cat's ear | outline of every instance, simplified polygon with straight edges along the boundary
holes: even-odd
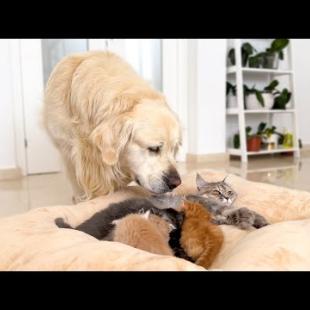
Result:
[[[203,179],[199,173],[197,173],[196,176],[196,185],[198,190],[200,190],[202,188],[207,186],[208,182]]]
[[[224,184],[226,180],[229,176],[230,175],[228,175],[226,175],[222,181]]]

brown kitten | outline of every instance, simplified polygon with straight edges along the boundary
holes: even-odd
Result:
[[[156,254],[169,255],[173,256],[173,252],[169,245],[169,235],[172,229],[173,229],[172,224],[160,217],[152,214],[149,211],[144,214],[130,214],[112,223],[116,226],[113,232],[113,236],[112,240],[126,244],[136,248]]]
[[[198,203],[187,201],[185,201],[182,208],[185,215],[182,230],[180,242],[186,253],[194,260],[196,264],[200,265],[206,268],[210,267],[220,250],[222,246],[224,238],[222,231],[219,227],[211,222],[211,214],[203,206]]]

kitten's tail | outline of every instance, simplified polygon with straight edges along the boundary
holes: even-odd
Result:
[[[63,218],[56,218],[55,220],[55,224],[60,228],[66,228],[73,229],[69,224],[65,222]]]

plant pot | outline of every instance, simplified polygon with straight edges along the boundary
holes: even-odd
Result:
[[[266,138],[263,139],[263,143],[266,144],[266,148],[269,150],[272,150],[277,148],[278,146],[278,135],[274,134],[273,133],[270,137]]]
[[[256,152],[260,150],[261,148],[261,146],[262,140],[260,136],[252,136],[247,139],[247,151]]]
[[[238,104],[237,103],[237,97],[233,95],[229,94],[227,97],[227,107],[230,108],[237,108]]]
[[[262,96],[264,100],[264,108],[261,104],[257,99],[256,95],[255,94],[251,94],[247,96],[246,97],[246,109],[251,110],[268,110],[272,108],[274,103],[274,99],[272,94],[268,93],[262,93]]]
[[[278,69],[279,63],[279,58],[277,54],[268,54],[270,55],[266,55],[263,57],[263,61],[262,64],[263,68],[274,69]]]

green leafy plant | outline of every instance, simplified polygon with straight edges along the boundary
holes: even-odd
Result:
[[[253,56],[249,57],[249,67],[254,68],[258,68],[262,67],[264,59],[264,53],[262,52],[260,53],[259,53]]]
[[[251,94],[255,94],[256,97],[259,102],[262,106],[263,107],[265,106],[264,101],[264,99],[262,95],[263,91],[261,91],[255,88],[255,84],[252,88],[250,88],[246,85],[244,85],[244,95],[247,96]]]
[[[275,126],[269,127],[267,127],[267,123],[263,122],[261,122],[258,126],[257,135],[259,135],[264,138],[268,138],[273,134],[275,133],[276,128]]]
[[[281,91],[282,92],[278,91],[274,94],[277,96],[275,96],[273,109],[286,109],[286,106],[289,101],[290,101],[291,97],[291,92],[289,92],[287,88],[285,88]]]
[[[276,39],[272,41],[270,48],[267,48],[266,51],[267,54],[278,54],[279,58],[279,59],[283,60],[284,59],[284,55],[283,50],[287,47],[289,43],[289,39]]]
[[[272,64],[275,59],[275,56],[278,55],[280,60],[284,60],[284,50],[288,45],[290,41],[288,40],[290,39],[276,39],[274,40],[273,40],[270,46],[263,51],[249,57],[249,67],[256,68],[261,68],[259,67],[267,68],[271,67],[270,63]]]
[[[285,135],[277,131],[276,130],[276,126],[267,127],[267,123],[263,122],[259,123],[259,124],[255,133],[251,133],[253,129],[249,126],[247,126],[245,130],[246,132],[246,139],[248,140],[252,138],[254,138],[258,136],[262,138],[266,138],[267,139],[271,137],[271,135],[275,134],[279,136],[278,141],[279,144],[283,144],[284,139]],[[235,148],[240,148],[240,137],[239,133],[236,133],[233,138],[234,149]]]
[[[265,104],[263,96],[264,93],[275,94],[280,94],[280,92],[276,90],[276,88],[279,84],[279,82],[278,80],[274,80],[270,82],[270,84],[263,88],[265,89],[261,90],[257,89],[256,90],[255,85],[251,88],[250,88],[246,85],[244,85],[244,92],[246,96],[250,95],[251,94],[255,94],[256,97],[259,102],[264,108]]]
[[[243,43],[241,48],[242,66],[244,67],[246,66],[249,58],[256,50],[249,42],[244,42],[246,43]],[[228,53],[228,57],[232,66],[236,65],[235,53],[235,49],[233,48],[231,48]]]
[[[240,148],[240,134],[238,133],[236,133],[233,138],[233,142],[234,148]],[[248,125],[245,129],[246,139],[248,139],[252,136],[256,136],[255,134],[251,135],[252,128],[249,126]]]
[[[267,125],[265,122],[261,122],[258,127],[258,129],[257,134],[261,136],[263,138],[267,139],[271,137],[271,135],[275,134],[279,136],[278,141],[279,144],[283,144],[284,136],[285,135],[277,131],[276,130],[276,126],[267,127]]]
[[[236,96],[236,85],[231,84],[230,82],[226,82],[226,95],[233,94],[231,95]]]

